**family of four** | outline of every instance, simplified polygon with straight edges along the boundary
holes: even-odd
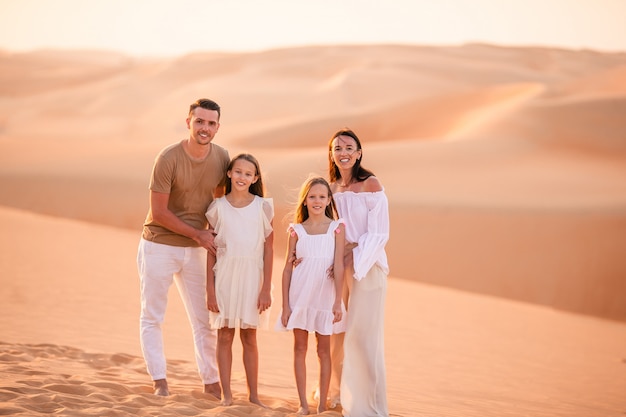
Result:
[[[189,137],[162,150],[155,161],[150,182],[150,204],[139,245],[137,258],[141,297],[140,338],[143,355],[157,395],[169,396],[162,332],[169,288],[175,282],[192,326],[196,361],[205,392],[221,400],[223,405],[233,404],[231,388],[232,344],[238,328],[250,402],[263,406],[258,395],[258,354],[256,330],[269,327],[273,257],[273,200],[266,197],[259,162],[251,154],[241,154],[231,159],[227,150],[212,142],[220,126],[221,107],[212,100],[200,99],[191,104],[186,121]],[[343,416],[388,416],[384,354],[384,308],[388,269],[385,246],[389,236],[388,203],[382,185],[372,172],[361,166],[363,151],[359,138],[350,129],[343,129],[332,135],[328,145],[329,179],[311,177],[302,185],[293,220],[287,231],[288,246],[282,278],[282,310],[275,324],[276,330],[291,330],[294,336],[294,371],[300,403],[298,414],[310,414],[306,391],[306,355],[309,333],[315,333],[320,366],[317,413],[341,404]]]

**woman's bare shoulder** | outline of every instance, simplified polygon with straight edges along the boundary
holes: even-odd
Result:
[[[375,192],[382,191],[383,189],[382,185],[378,178],[372,175],[363,181],[362,191],[365,192]]]

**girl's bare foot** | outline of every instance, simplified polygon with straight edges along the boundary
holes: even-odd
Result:
[[[248,399],[251,403],[255,404],[264,408],[269,408],[264,404],[257,398],[252,398],[252,397]]]
[[[221,405],[224,406],[231,406],[233,404],[233,400],[232,397],[223,397],[225,398],[221,401]]]
[[[310,413],[308,407],[300,407],[296,414],[299,415],[309,415]]]

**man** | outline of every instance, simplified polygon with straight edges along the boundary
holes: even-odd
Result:
[[[207,99],[200,99],[190,105],[189,114],[186,123],[189,130],[189,137],[162,150],[155,161],[150,182],[150,205],[139,246],[137,258],[141,296],[140,336],[142,350],[149,374],[154,382],[154,394],[162,396],[169,395],[161,325],[164,319],[169,288],[174,281],[185,306],[192,329],[197,366],[204,385],[204,392],[219,398],[221,394],[216,359],[216,331],[209,328],[209,316],[206,301],[206,285],[207,251],[215,254],[214,237],[204,214],[214,198],[224,194],[224,178],[229,161],[228,151],[212,142],[220,126],[221,110],[219,104]]]

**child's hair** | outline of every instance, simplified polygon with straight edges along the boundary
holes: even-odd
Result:
[[[249,192],[256,195],[260,197],[264,197],[264,188],[259,164],[256,158],[250,154],[242,153],[233,158],[230,162],[227,168],[227,171],[231,171],[236,161],[242,159],[252,163],[255,167],[255,175],[258,176],[258,180],[254,183],[250,185]],[[230,193],[232,189],[232,179],[225,175],[225,180],[226,194]]]
[[[326,216],[334,220],[338,218],[335,202],[332,196],[332,191],[329,184],[323,177],[313,176],[308,179],[302,186],[299,194],[298,201],[294,217],[295,223],[301,223],[309,218],[309,214],[307,206],[304,204],[311,188],[315,185],[320,184],[325,186],[328,192],[330,203],[326,206],[325,213]]]

